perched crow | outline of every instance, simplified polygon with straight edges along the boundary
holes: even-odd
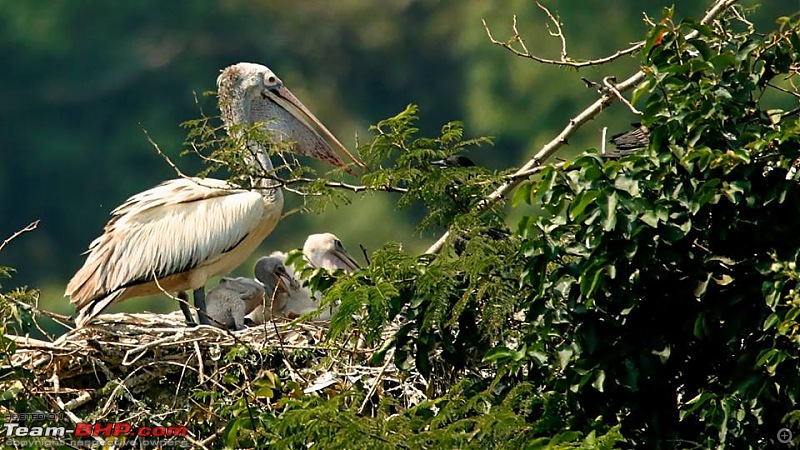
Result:
[[[650,133],[647,127],[638,123],[633,123],[634,129],[621,133],[615,135],[611,137],[610,141],[617,148],[613,151],[606,152],[603,156],[613,158],[625,156],[634,152],[635,150],[647,147],[650,142]]]

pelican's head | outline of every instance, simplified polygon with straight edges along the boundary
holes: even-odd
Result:
[[[280,292],[289,294],[301,288],[298,281],[288,273],[284,264],[279,258],[273,257],[262,257],[256,263],[254,271],[256,279],[264,285],[268,299]]]
[[[303,254],[308,261],[314,266],[330,270],[342,269],[350,273],[360,267],[357,263],[344,247],[341,241],[332,233],[311,234],[305,242],[303,249]]]
[[[251,63],[239,63],[223,69],[217,80],[218,93],[222,118],[228,130],[234,125],[247,125],[260,123],[272,133],[276,141],[288,141],[294,144],[292,149],[297,153],[312,157],[340,167],[347,167],[337,152],[342,152],[358,165],[364,167],[309,110],[303,103],[299,101],[275,74],[267,66]]]

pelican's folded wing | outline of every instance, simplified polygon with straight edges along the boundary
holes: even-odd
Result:
[[[202,263],[212,262],[243,240],[258,224],[264,211],[263,199],[259,193],[241,189],[221,180],[192,178],[168,180],[153,188],[133,196],[112,212],[112,217],[105,227],[104,233],[90,244],[86,262],[68,284],[65,295],[69,296],[78,309],[121,288],[187,271]]]

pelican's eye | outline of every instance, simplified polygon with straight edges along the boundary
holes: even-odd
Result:
[[[279,83],[279,81],[277,77],[273,74],[268,74],[266,75],[265,76],[265,84],[268,86],[272,86]]]

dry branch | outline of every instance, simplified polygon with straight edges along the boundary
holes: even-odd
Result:
[[[585,67],[605,64],[615,60],[623,56],[634,53],[644,46],[644,41],[634,43],[631,47],[617,51],[613,54],[605,57],[588,60],[574,60],[568,56],[566,39],[562,31],[560,20],[556,17],[544,6],[540,3],[536,2],[537,7],[544,11],[548,18],[557,31],[553,31],[548,28],[550,36],[558,38],[561,44],[560,59],[556,60],[538,56],[530,52],[524,40],[519,32],[517,24],[517,16],[514,15],[512,21],[512,29],[513,35],[508,41],[504,42],[496,40],[493,36],[490,29],[485,20],[482,21],[484,28],[491,43],[502,47],[519,57],[527,58],[542,64],[565,66],[579,69]],[[515,45],[520,47],[523,50],[518,50]]]

